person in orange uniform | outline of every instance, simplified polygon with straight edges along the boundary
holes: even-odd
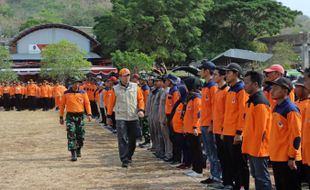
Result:
[[[22,90],[23,88],[22,93],[23,91],[22,96],[22,110],[28,109],[27,108],[27,97],[26,99],[27,94],[27,90],[26,83],[22,83],[21,86],[22,84]]]
[[[24,92],[22,91],[24,91],[23,87],[20,82],[17,82],[17,85],[15,87],[15,97],[16,109],[17,111],[21,111],[22,107],[22,101]]]
[[[97,87],[95,81],[94,82],[92,78],[87,85],[85,89],[85,86],[84,88],[86,91],[90,101],[91,105],[92,113],[94,118],[98,118],[99,116],[99,114],[97,106],[95,97],[95,93],[97,89]]]
[[[183,118],[184,132],[186,135],[186,140],[188,145],[189,143],[189,148],[192,161],[192,170],[185,172],[185,175],[193,177],[203,177],[203,159],[201,143],[201,126],[200,122],[201,104],[201,95],[198,89],[201,85],[199,78],[195,77],[188,77],[183,81],[188,91],[188,95],[183,109],[181,118]]]
[[[122,165],[123,168],[127,168],[129,163],[132,161],[132,157],[134,153],[136,145],[136,134],[137,128],[139,124],[138,119],[144,117],[144,106],[143,95],[141,90],[136,83],[130,82],[130,71],[126,68],[122,68],[119,73],[120,83],[113,87],[112,93],[108,102],[107,111],[107,123],[111,125],[112,123],[111,117],[114,109],[115,109],[116,126],[117,128],[119,154]]]
[[[15,105],[16,105],[15,98],[15,84],[16,83],[12,82],[10,84],[10,109],[13,110]]]
[[[10,109],[10,96],[11,86],[10,88],[9,82],[7,82],[4,84],[3,91],[3,108],[4,106],[5,111],[9,111]]]
[[[293,86],[290,80],[284,77],[280,77],[274,81],[267,83],[272,85],[272,98],[277,101],[277,103],[273,111],[272,120],[272,125],[270,135],[270,141],[269,145],[270,159],[272,163],[273,170],[276,187],[276,189],[286,190],[297,189],[295,190],[301,189],[301,179],[300,175],[301,165],[301,130],[302,122],[300,113],[297,107],[288,97],[293,88]]]
[[[224,158],[224,148],[223,141],[221,138],[223,127],[224,118],[225,110],[225,104],[226,98],[229,88],[229,87],[226,82],[225,79],[226,72],[223,67],[216,67],[216,69],[214,72],[214,81],[218,84],[218,88],[214,96],[213,103],[213,109],[212,113],[213,123],[213,133],[215,136],[217,152],[218,157],[221,165],[222,173],[222,178],[225,178],[226,170],[225,171]],[[218,186],[220,188],[224,188],[223,184],[219,183]]]
[[[182,114],[186,100],[188,93],[187,89],[185,85],[178,85],[178,90],[180,94],[180,98],[175,104],[172,110],[171,115],[172,121],[171,119],[171,124],[173,132],[173,134],[170,138],[173,145],[173,153],[172,162],[183,163],[176,167],[179,169],[188,169],[191,165],[191,161],[189,158],[189,151],[187,147],[186,149],[186,144],[184,134],[185,136],[184,129],[183,118]]]
[[[276,104],[276,101],[272,99],[271,89],[271,85],[270,84],[268,85],[267,83],[275,80],[279,78],[280,77],[284,76],[285,72],[284,68],[281,65],[277,64],[273,64],[268,68],[264,70],[265,76],[266,76],[264,80],[266,85],[264,88],[264,93],[266,97],[270,103],[272,111]],[[292,90],[289,95],[290,100],[293,102],[295,101],[295,98],[294,93]]]
[[[66,87],[62,84],[61,84],[57,81],[53,89],[53,96],[55,100],[56,110],[58,110],[61,102],[61,100],[63,96],[66,89]]]
[[[203,143],[207,158],[210,163],[210,177],[200,182],[204,184],[208,184],[217,183],[221,181],[222,172],[221,169],[219,159],[218,159],[216,146],[215,137],[213,133],[213,121],[212,116],[213,100],[216,92],[218,88],[217,84],[214,82],[213,77],[214,71],[216,68],[215,64],[211,61],[203,60],[199,68],[201,69],[200,74],[201,78],[205,80],[202,88],[202,92],[201,123],[201,127],[202,137]]]
[[[261,90],[263,81],[263,76],[261,73],[254,71],[250,71],[246,73],[244,80],[246,92],[250,95],[246,105],[245,116],[245,127],[243,133],[242,153],[247,154],[248,156],[252,175],[255,180],[255,189],[260,190],[271,190],[272,188],[270,177],[268,170],[269,145],[269,141],[272,118],[272,114],[269,102]]]
[[[3,83],[0,82],[0,107],[4,106],[3,105]]]
[[[170,89],[166,99],[165,112],[167,116],[168,120],[167,122],[170,123],[171,119],[170,116],[172,109],[174,105],[180,97],[180,95],[178,91],[177,84],[177,77],[171,74],[168,74],[167,76],[167,80],[164,82],[168,84],[166,84]]]
[[[42,107],[43,111],[48,111],[49,107],[49,88],[50,88],[46,80],[45,80],[41,86],[40,87],[40,95]]]
[[[172,119],[170,115],[173,108],[175,104],[179,99],[180,98],[180,94],[178,91],[177,83],[178,79],[177,77],[171,74],[168,74],[165,81],[165,85],[169,88],[169,91],[166,97],[165,108],[165,112],[167,119],[167,126],[169,130],[171,135],[173,135],[173,130],[171,125],[171,121]],[[172,164],[179,164],[179,162],[174,162],[173,160]]]
[[[306,175],[306,180],[308,184],[309,190],[310,188],[310,108],[309,103],[306,107],[302,128],[302,159],[303,167]],[[310,91],[310,68],[306,68],[304,72],[304,85],[307,90]],[[308,99],[310,98],[308,95]]]
[[[55,101],[53,97],[53,93],[54,85],[51,81],[48,85],[49,89],[48,93],[49,103],[48,109],[53,109],[55,106]]]
[[[90,103],[87,95],[85,91],[79,89],[79,87],[82,82],[79,78],[75,77],[72,81],[72,87],[65,91],[65,92],[59,107],[60,123],[62,126],[64,123],[64,112],[66,108],[66,125],[67,129],[68,149],[71,153],[71,161],[77,161],[77,157],[81,157],[81,148],[83,147],[84,143],[85,130],[84,127],[84,116],[85,110],[87,114],[87,118],[90,123],[91,119],[91,112]]]
[[[240,78],[242,74],[242,70],[241,66],[235,63],[230,63],[226,68],[226,81],[231,86],[226,97],[225,106],[225,111],[223,127],[223,135],[224,149],[225,155],[224,157],[225,167],[227,171],[227,176],[223,180],[224,185],[228,188],[232,188],[233,185],[236,190],[241,188],[248,189],[249,187],[249,172],[246,155],[241,153],[242,139],[242,131],[245,125],[245,119],[244,121],[246,103],[248,96],[244,89],[244,82]]]
[[[307,107],[310,105],[309,93],[310,91],[306,88],[304,82],[305,84],[304,77],[299,77],[297,81],[296,81],[294,85],[295,85],[295,93],[298,98],[298,99],[295,103],[299,109],[301,114],[302,119],[302,123],[304,123],[306,118],[305,116]]]
[[[107,110],[107,108],[109,104],[110,99],[113,94],[113,86],[117,84],[118,80],[115,76],[110,76],[112,77],[108,78],[105,84],[106,86],[106,91],[104,95],[104,105],[107,112]],[[111,124],[112,130],[113,133],[117,133],[116,125],[115,114],[114,109],[111,115],[112,125]],[[107,113],[106,112],[106,117],[107,115]]]

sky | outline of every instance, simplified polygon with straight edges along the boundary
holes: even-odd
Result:
[[[310,17],[310,0],[276,0],[283,3],[282,4],[292,9],[293,10],[297,10],[302,11],[304,15],[306,15]]]

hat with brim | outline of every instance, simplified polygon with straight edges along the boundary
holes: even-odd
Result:
[[[201,70],[202,69],[204,69],[214,71],[216,69],[216,65],[212,62],[210,61],[204,60],[200,63],[202,64],[197,68]]]
[[[177,85],[177,79],[178,81],[177,77],[171,74],[168,74],[166,80],[172,81],[170,82],[175,85],[176,83]]]
[[[240,65],[236,63],[231,63],[225,67],[223,67],[223,70],[229,71],[233,71],[238,72],[241,76],[242,74],[242,69]]]
[[[72,83],[82,83],[83,81],[78,77],[73,77],[71,80]]]
[[[274,72],[278,72],[282,74],[284,74],[285,70],[284,69],[281,65],[277,64],[274,64],[272,65],[268,68],[263,71],[267,73]]]
[[[293,87],[292,83],[289,79],[284,77],[281,77],[273,81],[266,81],[266,84],[273,85],[277,85],[287,89],[290,91],[294,88]]]
[[[298,80],[293,84],[296,86],[300,86],[305,87],[305,86],[304,82],[305,84],[304,77],[299,77]]]

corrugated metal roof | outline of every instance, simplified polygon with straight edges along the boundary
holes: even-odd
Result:
[[[220,54],[211,60],[212,61],[216,63],[217,62],[225,61],[230,60],[236,62],[242,63],[249,62],[265,62],[271,58],[272,56],[272,54],[263,53],[259,53],[247,50],[237,49],[230,49]]]

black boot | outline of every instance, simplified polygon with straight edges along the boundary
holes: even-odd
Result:
[[[78,148],[76,154],[77,152],[77,157],[81,157],[81,148]]]
[[[76,150],[72,150],[71,153],[71,161],[77,161],[77,155]]]

